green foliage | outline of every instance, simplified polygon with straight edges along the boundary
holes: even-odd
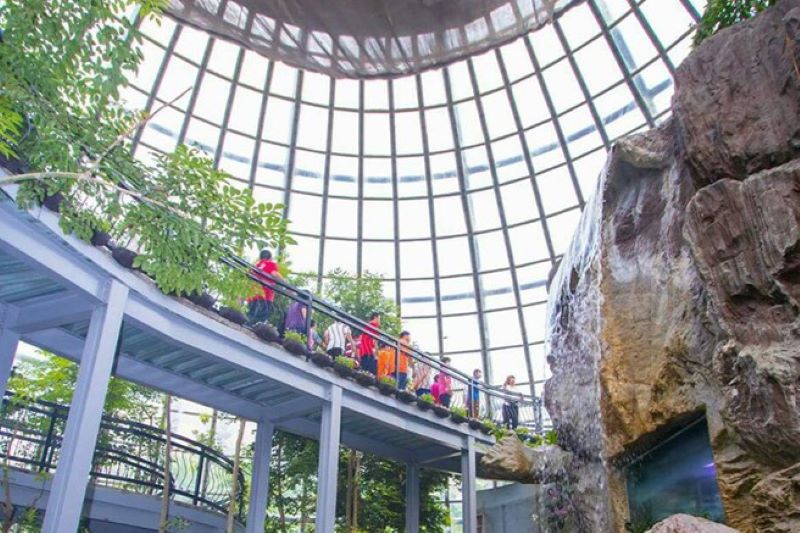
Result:
[[[778,0],[709,0],[707,4],[703,15],[698,25],[697,31],[694,37],[694,46],[698,45],[704,40],[722,29],[751,18],[776,2]]]
[[[424,394],[418,397],[419,401],[432,405],[436,402],[432,394]]]
[[[271,452],[268,517],[265,532],[272,533],[287,532],[296,519],[305,518],[307,524],[313,524],[314,508],[316,499],[317,467],[319,445],[317,441],[278,431],[274,434]]]
[[[558,435],[556,431],[551,429],[545,432],[544,437],[544,443],[550,445],[558,445]]]
[[[306,346],[308,341],[306,336],[300,333],[293,331],[289,330],[284,333],[284,341],[294,341]]]
[[[459,416],[464,418],[468,418],[468,413],[466,409],[462,407],[458,406],[454,406],[450,408],[450,412],[454,415]]]
[[[381,376],[379,379],[379,383],[383,384],[384,385],[392,387],[396,387],[397,383],[395,379],[390,376]]]
[[[526,438],[530,435],[530,431],[528,428],[522,427],[516,427],[515,432],[518,436],[522,438]]]
[[[11,102],[7,97],[0,92],[0,155],[9,158],[16,156],[13,146],[19,137],[23,120],[21,115],[13,109]]]
[[[496,431],[498,427],[492,420],[488,418],[485,418],[481,420],[482,424],[492,432]]]
[[[221,256],[263,246],[284,247],[294,242],[287,234],[282,205],[256,203],[250,191],[235,188],[226,173],[214,169],[210,160],[195,150],[180,145],[173,153],[159,157],[151,168],[133,158],[128,137],[140,125],[144,115],[125,110],[119,97],[142,60],[141,37],[134,24],[133,12],[139,7],[139,17],[158,15],[167,4],[167,0],[120,0],[98,1],[16,0],[0,5],[0,23],[5,29],[5,42],[0,48],[0,152],[14,151],[24,157],[34,173],[52,173],[48,178],[22,182],[16,201],[25,209],[60,191],[65,195],[60,218],[62,229],[88,241],[95,230],[110,231],[118,243],[135,243],[140,254],[135,264],[154,278],[161,289],[169,293],[190,293],[210,289],[228,307],[240,307],[240,299],[258,289],[244,274],[218,264]],[[136,201],[116,188],[125,183],[147,200]],[[23,121],[29,127],[19,136]]]
[[[360,462],[358,531],[371,532],[396,532],[405,530],[405,469],[403,465],[371,455],[363,455]],[[420,516],[420,530],[428,532],[443,532],[449,520],[446,507],[434,496],[446,489],[448,475],[428,469],[422,469],[420,476],[421,505]],[[340,479],[338,485],[340,489],[346,489],[345,467],[348,453],[344,451],[340,456]],[[337,499],[338,514],[343,516],[345,499],[343,491]]]
[[[343,356],[337,356],[334,361],[335,364],[341,366],[351,369],[354,369],[356,365],[355,359],[349,357]]]
[[[121,225],[129,236],[135,237],[140,253],[136,265],[155,278],[164,292],[198,292],[206,288],[221,296],[224,306],[238,307],[239,297],[262,290],[242,273],[219,263],[230,251],[239,252],[252,245],[258,248],[284,246],[292,241],[286,234],[286,222],[282,217],[283,205],[256,203],[250,191],[230,185],[230,175],[213,168],[211,161],[197,150],[181,145],[173,153],[158,157],[154,172],[146,174],[140,189],[146,193],[147,198],[169,208],[164,208],[141,202],[129,202],[122,206]],[[171,209],[185,214],[189,217],[176,216]]]
[[[328,273],[323,295],[325,299],[335,304],[347,312],[367,322],[373,312],[381,312],[381,330],[391,335],[399,335],[401,328],[401,324],[397,307],[394,301],[384,296],[381,276],[364,271],[360,277],[356,277],[341,269],[336,269]]]
[[[70,406],[77,377],[78,365],[64,358],[42,351],[43,359],[22,360],[17,363],[9,380],[8,388],[20,401],[46,401]],[[104,409],[105,414],[120,417],[131,417],[141,421],[153,420],[159,410],[159,402],[160,394],[151,389],[112,377],[109,383]]]

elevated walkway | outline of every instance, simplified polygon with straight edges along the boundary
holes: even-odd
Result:
[[[122,267],[108,254],[60,231],[57,215],[42,208],[23,213],[6,194],[0,196],[0,383],[4,390],[17,342],[24,341],[80,363],[78,382],[66,429],[47,513],[58,513],[60,526],[46,519],[44,531],[73,531],[67,525],[79,512],[85,487],[110,374],[258,422],[258,434],[247,531],[262,531],[267,496],[269,447],[274,428],[321,440],[316,531],[332,531],[335,515],[336,472],[338,444],[408,464],[407,519],[410,531],[416,531],[419,514],[418,471],[422,466],[463,473],[467,530],[474,524],[475,457],[495,440],[465,424],[456,424],[355,383],[289,354],[281,346],[265,343],[245,328],[237,327],[189,301],[163,295],[147,277]],[[4,189],[13,197],[13,186]]]

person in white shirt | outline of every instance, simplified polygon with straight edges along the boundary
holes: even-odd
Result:
[[[356,348],[350,327],[343,323],[337,321],[330,325],[324,333],[323,344],[326,351],[331,357],[336,357],[344,354],[348,345],[349,345],[353,354]]]

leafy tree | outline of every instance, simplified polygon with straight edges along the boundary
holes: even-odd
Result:
[[[240,299],[258,288],[246,278],[246,269],[232,269],[219,263],[221,259],[254,246],[284,247],[294,242],[287,234],[282,205],[257,203],[249,190],[241,190],[229,184],[229,175],[214,169],[211,161],[197,151],[181,145],[172,153],[158,157],[154,166],[147,166],[133,157],[129,137],[149,117],[126,110],[119,101],[120,93],[142,61],[141,37],[134,23],[136,17],[158,16],[167,0],[72,0],[14,0],[0,4],[0,24],[5,28],[4,42],[0,47],[0,153],[13,151],[25,160],[31,172],[10,178],[22,184],[16,200],[21,207],[26,208],[58,192],[66,197],[59,212],[62,229],[88,241],[95,230],[110,231],[117,242],[135,243],[141,253],[134,264],[149,273],[164,292],[189,293],[209,289],[218,294],[225,305],[237,307]]]
[[[405,483],[406,475],[405,465],[364,453],[360,463],[358,531],[381,532],[405,530]],[[448,509],[434,496],[447,488],[448,475],[434,470],[422,470],[420,477],[421,508],[420,513],[420,529],[429,532],[443,532],[449,521]],[[342,462],[346,462],[347,457],[340,457],[340,472],[342,472]],[[339,496],[337,503],[343,509],[343,498]],[[340,478],[340,491],[344,488],[344,484]]]
[[[698,45],[704,40],[722,29],[751,18],[776,2],[778,0],[709,0],[699,24],[694,39],[694,46]]]
[[[384,295],[381,276],[367,272],[357,277],[341,269],[336,269],[328,273],[323,293],[324,298],[337,305],[345,311],[367,322],[373,312],[381,312],[381,329],[387,333],[397,336],[401,330],[401,323],[397,306],[395,302]]]
[[[45,351],[38,351],[42,359],[21,360],[16,364],[8,385],[9,390],[17,396],[29,401],[46,401],[70,406],[77,378],[78,364]],[[124,418],[132,418],[151,423],[160,410],[160,402],[161,394],[152,389],[111,376],[103,412],[109,415]]]
[[[308,531],[302,526],[312,524],[315,506],[317,466],[319,449],[319,442],[279,431],[274,434],[272,446],[271,469],[269,491],[269,511],[265,531],[269,533],[296,531],[300,525],[300,531]]]

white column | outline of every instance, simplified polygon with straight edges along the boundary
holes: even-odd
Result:
[[[246,525],[246,533],[263,533],[265,523],[268,498],[271,450],[274,428],[272,423],[265,421],[258,422],[254,451],[249,507]]]
[[[406,478],[405,495],[406,505],[405,513],[406,533],[419,533],[420,509],[420,466],[413,464],[408,464],[406,468],[407,475]]]
[[[333,386],[330,400],[323,403],[320,431],[320,445],[318,469],[318,483],[316,509],[315,531],[322,533],[333,532],[335,528],[335,520],[338,464],[339,451],[342,393],[341,387]]]
[[[128,292],[127,287],[116,281],[109,283],[107,300],[93,311],[83,350],[74,393],[67,420],[59,459],[51,488],[42,529],[43,533],[74,533],[78,528],[105,400]]]
[[[462,450],[461,462],[462,478],[462,499],[463,531],[466,533],[477,533],[477,511],[476,488],[476,477],[475,444],[474,437],[468,435],[466,449]]]
[[[16,309],[10,308],[0,309],[0,400],[6,391],[14,359],[18,346],[20,335],[10,329],[13,323],[16,321],[17,313]]]

